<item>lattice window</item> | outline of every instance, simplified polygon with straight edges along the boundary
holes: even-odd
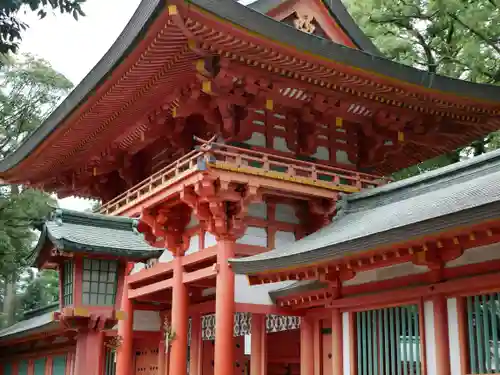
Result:
[[[10,363],[6,363],[4,364],[3,365],[3,375],[13,375],[12,372],[12,364]]]
[[[65,375],[66,371],[66,356],[55,356],[54,358],[53,356],[52,367],[52,375]]]
[[[355,313],[357,357],[357,375],[379,375],[386,374],[409,375],[420,375],[422,370],[421,355],[421,347],[418,305],[408,305],[397,307],[365,311]]]
[[[474,296],[470,296],[466,298],[467,329],[468,338],[468,359],[470,374],[500,373],[500,293],[493,293]]]
[[[21,360],[18,364],[18,375],[28,375],[28,361],[26,360]]]
[[[267,315],[266,320],[266,331],[269,333],[291,330],[300,329],[300,317],[292,316],[271,315]]]
[[[86,305],[92,305],[111,306],[115,304],[116,291],[117,285],[117,261],[88,259],[84,259],[83,267],[82,286],[82,302]]]
[[[63,266],[62,278],[63,290],[63,302],[64,306],[73,305],[73,296],[74,274],[74,269],[73,262],[70,260],[64,261]]]
[[[116,352],[110,348],[106,348],[105,357],[105,368],[104,375],[116,375]]]
[[[45,370],[46,358],[41,358],[34,360],[33,366],[33,375],[43,375],[45,374]]]
[[[268,333],[278,332],[282,331],[298,329],[300,328],[300,317],[291,316],[267,315],[266,320],[266,329]],[[234,319],[233,334],[235,337],[249,335],[251,332],[251,313],[239,313],[234,313]],[[215,340],[215,314],[210,314],[202,316],[202,340]]]

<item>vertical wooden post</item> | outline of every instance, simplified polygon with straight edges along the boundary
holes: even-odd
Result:
[[[133,357],[133,314],[134,314],[132,301],[128,297],[128,288],[127,277],[125,277],[122,290],[121,305],[121,310],[126,314],[125,319],[118,322],[118,333],[122,338],[122,344],[118,349],[116,355],[117,355],[116,364],[116,375],[132,375]]]
[[[164,375],[166,371],[165,361],[166,351],[165,346],[165,342],[162,338],[159,343],[158,348],[158,375]]]
[[[234,275],[227,260],[234,256],[235,240],[222,238],[218,243],[218,250],[217,261],[218,271],[216,281],[216,311],[215,320],[216,320],[215,333],[214,374],[233,374],[234,358],[234,343],[233,336],[234,314],[234,292],[235,284]]]
[[[343,375],[343,334],[342,315],[341,310],[337,308],[332,310],[332,369],[332,375]]]
[[[173,261],[173,283],[172,298],[171,321],[171,328],[173,333],[175,333],[175,339],[171,344],[169,363],[169,373],[177,375],[186,375],[187,371],[188,319],[188,299],[187,288],[183,281],[183,275],[182,256],[176,255]]]
[[[323,365],[322,358],[322,346],[321,323],[320,319],[314,319],[313,324],[313,329],[314,351],[314,375],[321,375]]]
[[[44,374],[47,375],[52,375],[53,363],[53,356],[49,355],[47,358],[45,365],[45,369]]]
[[[313,323],[310,317],[304,317],[301,319],[300,334],[300,375],[314,375],[314,340]]]
[[[252,314],[251,335],[251,354],[250,363],[251,375],[267,375],[267,344],[266,321],[266,314]]]
[[[196,313],[191,316],[191,337],[190,360],[190,368],[189,375],[201,375],[202,365],[202,351],[201,318],[200,314]]]
[[[436,350],[436,369],[437,367],[436,375],[450,375],[451,373],[449,345],[448,319],[446,298],[442,295],[437,295],[432,298],[434,313],[435,346]]]
[[[104,370],[104,339],[105,335],[103,331],[96,331],[88,330],[90,331],[83,332],[78,335],[76,347],[76,355],[75,353],[76,360],[75,371],[74,375],[102,375]]]

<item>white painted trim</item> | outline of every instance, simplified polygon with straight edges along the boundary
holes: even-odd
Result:
[[[435,335],[434,314],[434,307],[432,301],[424,301],[424,319],[425,337],[426,361],[427,375],[437,375],[436,349]]]
[[[450,357],[451,375],[462,375],[461,360],[461,354],[459,336],[459,331],[457,302],[457,298],[451,298],[447,300],[448,322],[449,337],[450,353]]]
[[[344,375],[351,375],[350,341],[350,331],[349,312],[342,313],[343,343],[343,371]],[[356,359],[352,359],[353,361]]]

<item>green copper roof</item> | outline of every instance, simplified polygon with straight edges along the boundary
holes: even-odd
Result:
[[[341,207],[337,215],[330,224],[319,231],[296,242],[269,252],[249,257],[230,260],[234,271],[240,274],[252,274],[292,267],[298,267],[315,263],[335,260],[364,251],[447,230],[455,227],[472,225],[497,218],[500,207],[500,150],[418,176],[370,190],[343,197],[339,203]]]
[[[41,249],[49,242],[58,249],[73,252],[96,253],[126,257],[132,260],[142,260],[160,256],[163,250],[151,246],[144,240],[143,235],[133,230],[133,218],[110,216],[98,214],[57,209],[51,219],[44,223],[39,241],[29,259],[35,264]]]

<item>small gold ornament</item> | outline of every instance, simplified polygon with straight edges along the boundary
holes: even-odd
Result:
[[[294,21],[294,26],[299,30],[306,33],[311,34],[315,31],[316,26],[313,24],[314,18],[314,17],[307,14],[302,15],[298,13],[296,13],[297,18]]]

